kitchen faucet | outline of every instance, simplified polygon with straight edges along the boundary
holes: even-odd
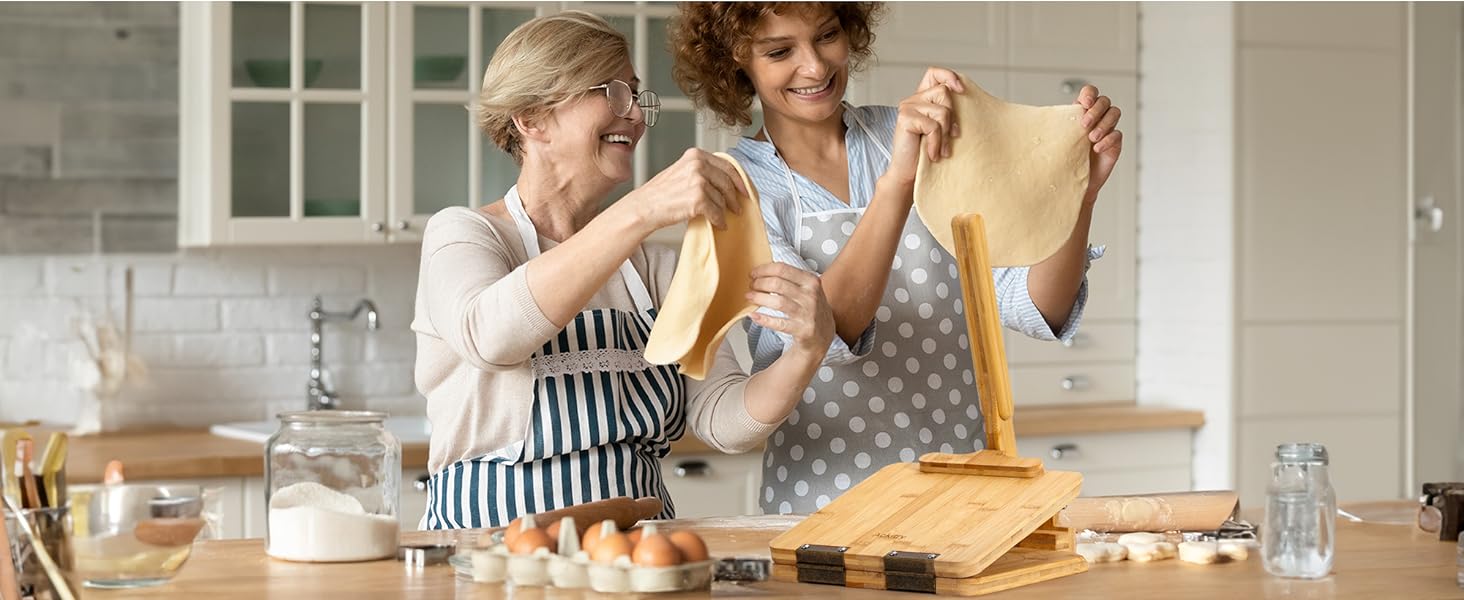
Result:
[[[367,316],[367,330],[374,331],[379,329],[378,311],[374,303],[368,299],[361,299],[350,312],[331,312],[324,310],[321,296],[314,296],[309,316],[311,324],[310,378],[307,388],[308,410],[337,409],[339,400],[330,382],[325,379],[322,363],[323,324],[330,320],[352,321],[364,310]]]

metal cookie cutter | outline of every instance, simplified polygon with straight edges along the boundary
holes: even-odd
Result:
[[[414,545],[402,545],[398,547],[397,559],[403,562],[406,568],[415,568],[446,563],[448,558],[452,555],[456,546],[452,544],[416,544]]]
[[[745,583],[765,581],[769,578],[771,560],[762,558],[722,558],[717,561],[715,567],[714,580],[732,582]]]

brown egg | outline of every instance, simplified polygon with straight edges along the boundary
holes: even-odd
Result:
[[[709,554],[704,541],[694,532],[684,530],[672,532],[668,535],[669,541],[680,551],[685,562],[698,562],[708,560]]]
[[[519,537],[523,519],[522,516],[511,521],[504,532],[503,538],[504,544],[510,548],[513,548],[516,541]]]
[[[557,543],[563,519],[556,520],[546,528],[547,535]]]
[[[615,532],[615,526],[613,520],[607,520],[591,525],[587,530],[581,540],[581,549],[593,557],[595,549],[600,542],[603,536],[602,529],[609,526],[611,532]]]
[[[543,529],[535,528],[531,528],[520,532],[514,544],[510,545],[511,552],[518,554],[531,554],[539,548],[548,548],[551,552],[555,549],[553,541]]]
[[[619,533],[615,533],[599,540],[591,556],[592,560],[599,562],[612,562],[619,557],[632,555],[633,546],[626,535]]]
[[[625,532],[633,545],[638,545],[642,538],[644,531],[642,528],[636,527]]]
[[[654,567],[663,567],[679,565],[682,561],[681,553],[666,535],[656,533],[647,535],[635,546],[632,560],[636,565]]]

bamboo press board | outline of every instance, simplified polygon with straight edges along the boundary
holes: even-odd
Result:
[[[1079,473],[1045,471],[1039,459],[1017,457],[1012,419],[1013,407],[983,221],[978,214],[965,214],[952,220],[963,293],[986,431],[986,450],[960,455],[929,453],[917,463],[897,463],[883,468],[770,543],[775,577],[780,580],[967,596],[980,595],[1087,571],[1087,562],[1073,552],[1073,531],[1056,526],[1055,515],[1079,495],[1082,479]]]

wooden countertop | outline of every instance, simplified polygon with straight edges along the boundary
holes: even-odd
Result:
[[[1066,407],[1015,407],[1014,423],[1018,436],[1038,436],[1171,429],[1195,429],[1205,424],[1203,411],[1170,408],[1159,406],[1142,406],[1131,404],[1111,404],[1105,405]],[[692,434],[688,435],[670,445],[672,455],[715,453]]]
[[[1264,573],[1258,554],[1245,561],[1205,566],[1170,560],[1153,563],[1124,562],[1093,565],[1089,572],[1006,591],[995,597],[1004,599],[1121,597],[1128,598],[1342,598],[1347,599],[1460,597],[1456,582],[1455,545],[1420,532],[1408,525],[1338,522],[1337,555],[1333,576],[1313,581],[1280,579]],[[586,591],[523,588],[511,590],[500,584],[481,584],[457,578],[447,564],[410,571],[394,560],[345,564],[288,563],[266,557],[261,539],[201,542],[174,581],[154,588],[103,592],[87,589],[86,598],[161,600],[224,597],[257,598],[504,598],[589,599],[609,597]],[[768,541],[795,522],[798,517],[745,517],[668,522],[667,528],[694,528],[705,537],[713,556],[768,556]],[[868,598],[895,597],[892,593],[819,585],[767,582],[745,585],[715,584],[712,596],[766,599]],[[457,532],[414,532],[402,536],[406,544],[475,539],[480,530]],[[710,597],[702,592],[678,597]]]
[[[125,477],[134,480],[157,480],[220,477],[239,477],[262,476],[264,471],[264,444],[221,437],[204,430],[165,430],[161,431],[112,433],[76,437],[69,441],[67,473],[70,483],[99,483],[105,466],[112,459],[123,460]],[[402,464],[407,468],[424,468],[427,461],[427,444],[404,444]]]
[[[71,483],[95,483],[100,481],[105,465],[112,459],[123,460],[127,478],[137,480],[159,480],[216,477],[250,477],[263,475],[263,444],[220,437],[203,430],[163,430],[104,434],[72,438],[69,449],[68,474]],[[1017,408],[1015,420],[1019,436],[1054,435],[1200,427],[1203,423],[1203,412],[1134,405],[1072,407]],[[407,469],[426,468],[427,448],[426,444],[404,444],[402,465]],[[672,444],[672,454],[681,456],[716,452],[690,434]],[[32,434],[50,431],[44,427],[33,427]]]

